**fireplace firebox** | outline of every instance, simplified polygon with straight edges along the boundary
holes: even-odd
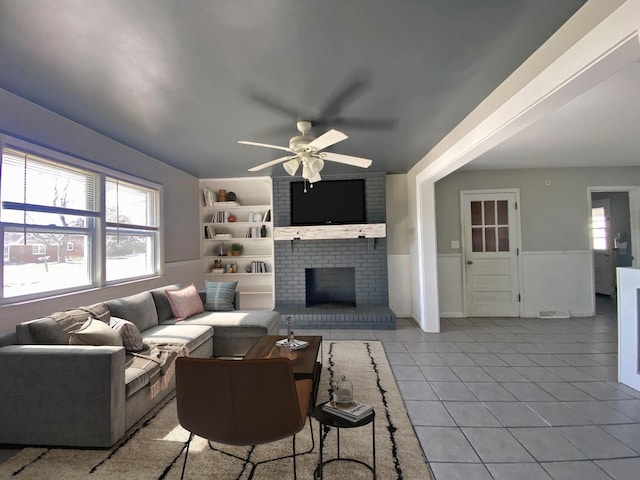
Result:
[[[356,307],[356,293],[355,268],[351,267],[333,267],[329,268],[305,268],[305,281],[306,307],[322,306],[329,308],[332,306],[338,306],[342,307],[349,306]]]

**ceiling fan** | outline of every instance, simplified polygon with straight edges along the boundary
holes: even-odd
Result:
[[[316,138],[308,135],[311,128],[311,122],[305,121],[298,121],[297,128],[301,134],[290,139],[288,147],[274,145],[241,140],[237,143],[289,151],[291,155],[284,156],[249,169],[251,172],[256,171],[284,162],[283,167],[289,175],[294,176],[302,163],[302,177],[312,184],[321,180],[320,172],[324,166],[326,160],[367,169],[371,165],[372,160],[364,158],[322,151],[326,148],[348,138],[346,134],[334,129],[330,130]]]

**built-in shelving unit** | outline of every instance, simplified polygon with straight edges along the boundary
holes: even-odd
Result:
[[[274,266],[273,249],[273,235],[272,186],[270,177],[245,178],[200,179],[200,236],[202,269],[205,280],[222,281],[238,281],[237,288],[241,309],[273,309],[275,304],[273,273]],[[229,201],[221,202],[216,197],[221,189],[228,193],[233,192],[236,198],[233,202]],[[239,256],[220,254],[231,249],[232,244],[239,244],[243,247]],[[216,269],[217,261],[221,266]]]

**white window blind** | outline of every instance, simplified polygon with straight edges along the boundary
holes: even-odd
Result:
[[[131,177],[117,174],[112,170],[58,154],[34,154],[11,147],[3,147],[0,168],[0,237],[4,254],[0,275],[2,286],[0,290],[0,303],[7,303],[20,299],[39,298],[63,291],[74,291],[126,279],[133,279],[153,275],[159,271],[160,245],[159,219],[160,187],[143,180],[139,184]]]

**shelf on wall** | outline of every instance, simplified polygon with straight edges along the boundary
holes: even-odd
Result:
[[[252,276],[250,277],[257,276],[270,276],[273,272],[250,273],[243,272],[225,273],[212,273],[208,272],[210,273],[204,273],[205,276],[213,276],[217,277],[224,276]]]
[[[256,254],[244,253],[238,256],[230,255],[232,256],[226,255],[203,255],[202,258],[205,259],[224,259],[228,260],[233,259],[239,260],[243,258],[260,259],[272,259],[271,255],[261,254]]]
[[[274,240],[308,240],[331,239],[379,238],[386,237],[386,223],[379,223],[375,224],[326,225],[314,226],[274,227]]]

